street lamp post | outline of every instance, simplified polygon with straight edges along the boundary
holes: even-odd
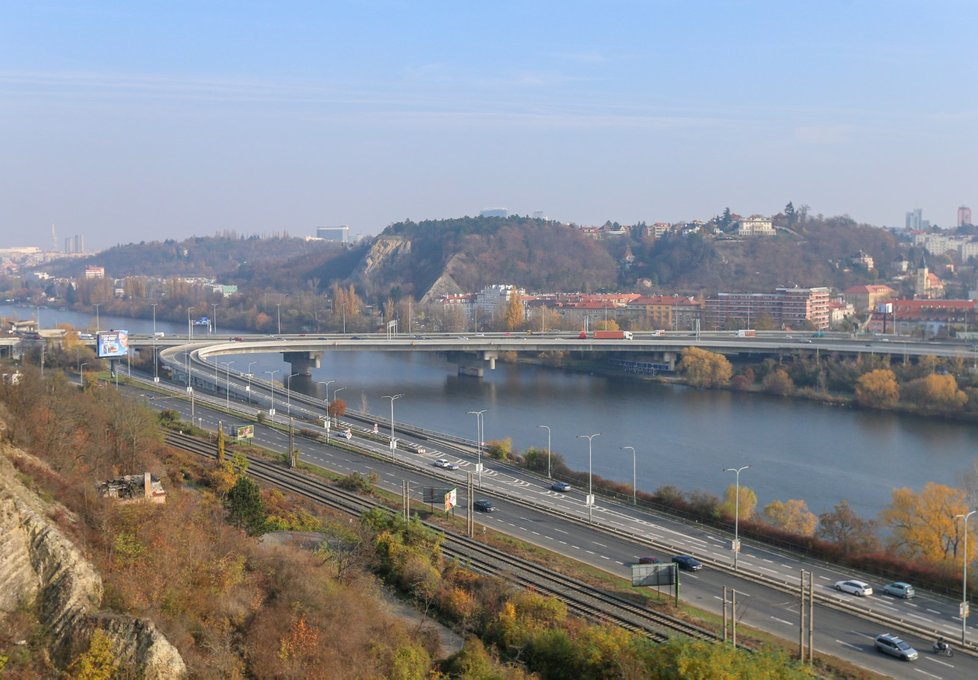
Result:
[[[955,515],[955,519],[964,518],[964,543],[963,566],[963,588],[962,601],[960,611],[960,616],[962,623],[961,641],[962,647],[966,642],[966,628],[969,611],[969,606],[967,598],[967,575],[968,553],[967,549],[968,527],[968,519],[978,511],[978,510],[972,510],[965,514]]]
[[[192,336],[193,332],[192,329],[191,312],[193,309],[192,307],[188,307],[187,311],[188,321],[188,342],[192,340]]]
[[[395,460],[394,420],[394,401],[405,396],[402,394],[397,394],[393,395],[382,395],[382,398],[386,398],[390,400],[390,443],[392,460]]]
[[[588,493],[586,501],[588,509],[588,519],[589,523],[592,522],[592,509],[594,502],[594,498],[592,492],[592,443],[593,437],[600,436],[600,432],[588,435],[577,435],[578,439],[584,438],[588,439]]]
[[[249,362],[247,372],[248,383],[246,391],[249,405],[251,402],[250,396],[251,394],[251,388],[252,370],[252,366],[258,361]]]
[[[154,383],[159,383],[158,370],[158,365],[156,341],[157,337],[156,332],[156,310],[157,304],[151,304],[153,317],[153,341]]]
[[[84,378],[84,368],[87,364],[87,362],[83,362],[79,364],[80,382],[81,388],[83,391],[85,387]]]
[[[217,335],[216,316],[216,311],[218,304],[212,302],[212,306],[211,329],[211,335]]]
[[[481,456],[483,436],[483,416],[487,409],[476,411],[470,411],[466,413],[475,415],[477,419],[477,465],[476,469],[478,476],[478,485],[481,490],[482,486],[482,469]]]
[[[335,405],[337,399],[337,394],[343,390],[347,387],[339,387],[334,390],[333,398],[330,403]],[[334,423],[338,428],[338,416],[334,416]]]
[[[267,370],[264,372],[270,375],[271,393],[271,397],[269,413],[270,416],[274,417],[275,413],[274,400],[275,392],[274,387],[275,383],[274,380],[274,376],[279,372],[279,368],[271,371]]]
[[[631,446],[623,446],[621,450],[631,450],[633,459],[633,505],[637,505],[637,495],[636,454],[635,448]]]
[[[317,385],[325,385],[324,391],[326,396],[324,400],[325,408],[325,426],[327,430],[327,437],[328,439],[329,421],[329,385],[336,380],[331,380],[329,381],[317,381]]]
[[[226,411],[230,411],[230,368],[234,361],[230,361],[228,362],[220,362],[226,366]]]
[[[292,378],[301,374],[297,373],[291,373],[287,378],[286,384],[287,388],[287,413],[290,418],[291,416],[291,389],[290,384]]]
[[[735,536],[732,548],[734,555],[734,569],[738,570],[738,557],[740,549],[739,536],[739,475],[742,471],[751,467],[750,465],[746,465],[739,468],[725,468],[724,471],[735,473]]]
[[[281,305],[282,304],[278,303],[276,304],[277,310],[277,323],[278,335],[281,335],[281,316],[280,311]]]
[[[543,428],[547,430],[548,436],[548,444],[547,448],[548,458],[548,478],[551,478],[551,430],[549,426],[545,425],[538,425],[538,428]]]
[[[102,303],[95,303],[94,305],[96,312],[96,333],[100,332],[100,326],[99,309]]]

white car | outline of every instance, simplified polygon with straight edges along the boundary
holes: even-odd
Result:
[[[856,580],[850,580],[846,581],[839,581],[834,584],[834,588],[839,591],[859,596],[868,596],[873,594],[873,590],[871,586],[864,582]]]
[[[460,466],[444,458],[439,458],[432,464],[437,467],[449,470],[458,470]]]

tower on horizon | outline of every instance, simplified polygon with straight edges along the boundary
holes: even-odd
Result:
[[[970,207],[962,205],[957,209],[957,226],[959,227],[967,225],[972,225],[972,212]]]

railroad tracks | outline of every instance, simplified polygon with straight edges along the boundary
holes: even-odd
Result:
[[[571,577],[560,574],[526,559],[511,555],[469,538],[446,531],[441,527],[425,522],[428,528],[442,535],[442,553],[479,573],[504,577],[523,587],[552,596],[564,602],[572,613],[589,620],[617,625],[646,635],[655,641],[662,642],[677,634],[708,641],[717,641],[714,633],[677,618],[655,612],[619,596],[593,589]],[[248,473],[256,479],[274,485],[341,512],[357,516],[368,510],[379,508],[392,513],[387,506],[312,478],[302,472],[285,468],[281,464],[250,455]],[[166,434],[166,441],[169,445],[211,458],[216,457],[215,446],[190,436],[171,432]]]

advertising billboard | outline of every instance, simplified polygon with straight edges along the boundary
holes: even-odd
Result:
[[[254,424],[248,424],[246,425],[232,426],[231,432],[233,438],[237,441],[242,441],[254,438]]]
[[[128,356],[128,330],[113,330],[106,332],[98,332],[96,340],[97,356],[100,358],[116,358]]]

